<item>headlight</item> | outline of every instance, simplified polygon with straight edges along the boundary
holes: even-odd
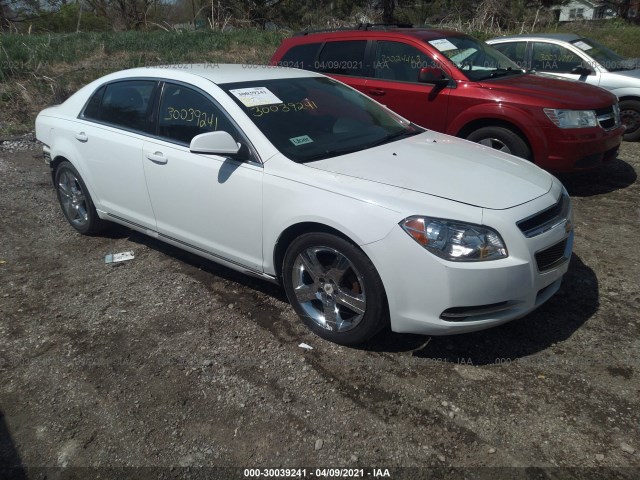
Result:
[[[430,252],[441,258],[452,261],[483,261],[504,258],[508,256],[506,246],[498,233],[492,229],[477,225],[442,219],[418,216],[411,216],[400,222],[400,226],[417,242]]]
[[[595,111],[589,110],[579,111],[581,110],[565,110],[545,108],[544,112],[551,121],[557,126],[562,129],[571,128],[584,128],[597,126],[597,120]]]

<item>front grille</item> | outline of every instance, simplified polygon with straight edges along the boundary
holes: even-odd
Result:
[[[530,217],[524,219],[517,222],[517,225],[527,238],[535,237],[551,229],[565,221],[568,217],[570,206],[570,200],[568,196],[563,194],[556,204]]]
[[[610,130],[617,127],[616,116],[612,105],[608,107],[595,110],[599,125],[606,130]]]
[[[568,239],[566,237],[564,240],[536,253],[535,257],[539,271],[542,272],[555,267],[568,260],[564,255]]]

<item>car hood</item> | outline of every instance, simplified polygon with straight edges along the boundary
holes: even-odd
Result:
[[[390,186],[398,187],[479,207],[494,209],[505,209],[525,203],[545,194],[550,190],[553,180],[551,175],[527,161],[472,142],[430,131],[413,137],[355,153],[312,162],[305,164],[311,168]]]
[[[483,87],[489,89],[495,94],[505,93],[505,100],[511,100],[514,95],[521,95],[525,103],[528,99],[535,98],[545,100],[550,107],[559,108],[574,108],[578,109],[593,108],[599,108],[611,105],[615,100],[615,96],[609,92],[598,87],[574,80],[560,78],[552,75],[540,74],[525,74],[511,77],[502,77],[495,80],[482,82]],[[495,100],[500,100],[499,95]]]

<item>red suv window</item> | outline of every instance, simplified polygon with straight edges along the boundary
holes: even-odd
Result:
[[[363,40],[357,40],[353,41],[346,41],[326,42],[317,60],[314,65],[314,70],[323,73],[356,76],[363,76],[365,72],[364,69],[364,61],[366,45],[367,42]]]

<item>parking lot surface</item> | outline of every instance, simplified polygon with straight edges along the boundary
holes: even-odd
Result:
[[[618,160],[596,172],[562,178],[574,201],[576,240],[571,266],[559,293],[538,310],[521,320],[484,332],[448,337],[427,337],[384,332],[362,348],[344,348],[314,337],[294,314],[280,288],[237,273],[119,226],[98,237],[79,236],[66,222],[58,206],[50,175],[34,142],[26,141],[0,151],[0,361],[0,463],[26,469],[37,467],[166,467],[168,478],[182,467],[415,467],[428,468],[533,467],[540,478],[637,477],[640,463],[640,190],[637,173],[640,169],[640,143],[624,143]],[[136,258],[117,264],[105,264],[105,254],[132,251]],[[425,289],[431,280],[425,271]]]

